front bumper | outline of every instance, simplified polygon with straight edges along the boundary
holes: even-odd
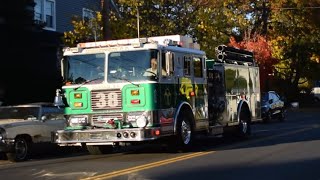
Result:
[[[14,152],[14,140],[3,140],[1,141],[0,142],[0,152],[8,153],[10,152]]]
[[[79,130],[59,130],[52,133],[52,142],[61,145],[80,145],[83,143],[94,145],[112,144],[118,142],[132,142],[145,141],[152,140],[160,138],[160,128],[133,128],[131,129],[101,129]]]

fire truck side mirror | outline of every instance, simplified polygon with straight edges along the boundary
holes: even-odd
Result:
[[[165,62],[165,70],[167,74],[167,75],[171,76],[173,72],[173,66],[174,54],[171,52],[166,52],[165,59],[166,57]]]

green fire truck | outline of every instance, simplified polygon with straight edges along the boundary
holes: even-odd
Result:
[[[178,35],[169,35],[144,38],[125,39],[84,43],[80,43],[75,47],[65,48],[61,62],[61,67],[64,84],[56,93],[55,104],[64,108],[68,122],[65,128],[52,133],[52,141],[61,146],[69,146],[73,145],[86,147],[91,154],[100,154],[108,152],[115,146],[123,144],[145,143],[161,139],[167,140],[169,144],[182,149],[190,147],[196,139],[196,135],[222,135],[226,133],[233,133],[245,137],[249,136],[251,132],[251,123],[261,120],[260,105],[260,93],[259,70],[254,60],[251,52],[240,50],[222,45],[216,48],[217,54],[217,60],[210,60],[206,58],[206,54],[190,37]],[[150,70],[151,66],[155,70]]]

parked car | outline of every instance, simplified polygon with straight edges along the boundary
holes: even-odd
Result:
[[[311,93],[310,93],[312,96],[312,100],[315,102],[320,102],[320,87],[314,87],[311,89]]]
[[[30,104],[11,106],[0,106],[0,153],[7,155],[8,160],[13,161],[22,161],[27,160],[34,151],[40,148],[47,148],[43,146],[55,146],[51,142],[51,132],[61,129],[65,128],[66,120],[63,114],[63,110],[56,107],[51,103],[34,103]]]
[[[268,122],[275,119],[281,121],[285,120],[286,112],[285,102],[284,101],[277,92],[273,91],[270,91],[262,93],[262,97],[261,100],[262,104],[261,106],[262,118],[263,122]]]

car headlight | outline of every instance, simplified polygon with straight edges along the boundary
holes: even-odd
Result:
[[[6,135],[6,133],[4,129],[2,128],[0,128],[0,141],[4,140]]]
[[[68,121],[68,125],[71,126],[84,126],[88,125],[88,116],[71,116]]]

